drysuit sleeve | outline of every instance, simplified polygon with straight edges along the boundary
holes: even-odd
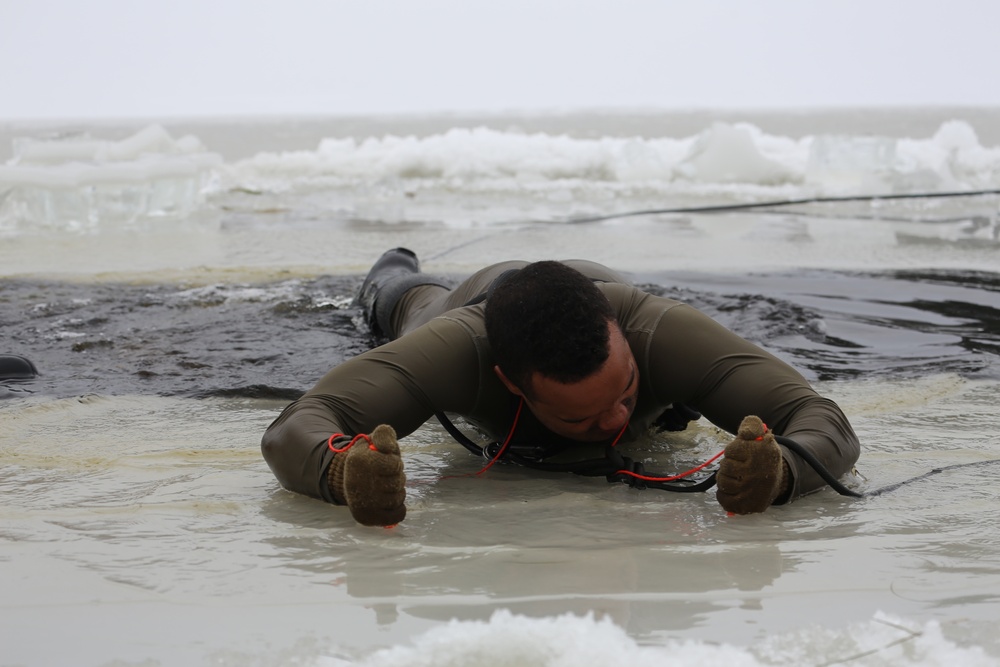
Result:
[[[698,410],[712,423],[731,433],[736,433],[742,419],[749,414],[759,416],[774,433],[793,439],[814,455],[836,478],[848,472],[860,456],[860,444],[846,416],[833,401],[818,394],[801,374],[778,358],[732,332],[706,315],[687,305],[679,304],[665,310],[652,335],[649,352],[650,379],[655,394],[664,402],[681,402]],[[825,482],[804,460],[782,446],[782,454],[794,477],[788,501],[826,486]]]
[[[333,368],[307,393],[286,407],[264,433],[261,446],[264,458],[282,486],[289,490],[333,502],[324,477],[333,455],[327,444],[332,434],[341,433],[349,436],[370,432],[380,424],[390,424],[400,437],[410,434],[437,411],[468,412],[477,403],[480,384],[479,346],[465,326],[447,318],[438,318],[402,338],[365,352]]]

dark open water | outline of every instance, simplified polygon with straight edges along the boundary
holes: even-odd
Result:
[[[0,383],[6,397],[31,394],[61,397],[90,393],[117,395],[142,394],[194,397],[218,396],[293,399],[312,385],[328,368],[368,348],[371,341],[351,302],[363,276],[323,276],[259,284],[221,284],[198,286],[0,279],[0,337],[6,349],[34,360],[42,376],[32,382]],[[902,378],[945,373],[996,379],[1000,368],[1000,274],[940,270],[868,272],[810,271],[791,273],[724,277],[689,273],[657,276],[655,282],[641,282],[649,291],[685,301],[704,310],[741,335],[770,349],[817,380],[842,380],[860,377]]]

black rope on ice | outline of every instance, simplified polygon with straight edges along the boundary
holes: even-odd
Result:
[[[566,224],[583,224],[644,215],[667,214],[712,213],[771,208],[814,203],[837,203],[861,201],[869,201],[915,199],[954,198],[995,195],[1000,195],[1000,189],[989,189],[985,190],[926,193],[917,193],[816,197],[748,203],[639,210],[566,220]]]
[[[934,469],[912,478],[870,491],[862,493],[849,489],[839,482],[814,455],[790,438],[775,435],[776,441],[802,458],[811,466],[831,488],[841,495],[858,498],[873,497],[888,493],[906,485],[945,471],[969,467],[976,467],[1000,463],[1000,459],[994,459],[950,465]]]
[[[674,214],[722,213],[746,210],[778,208],[803,204],[912,199],[956,198],[996,195],[1000,195],[1000,189],[985,189],[987,190],[919,193],[817,197],[734,204],[637,210],[587,217],[567,219],[562,224],[585,224],[645,215]],[[445,249],[426,258],[428,260],[437,260],[461,248],[489,241],[501,234],[519,231],[519,228],[496,231]],[[520,225],[545,224],[553,221],[520,221]]]

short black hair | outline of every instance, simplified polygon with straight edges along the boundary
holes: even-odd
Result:
[[[608,300],[591,279],[571,267],[556,261],[540,261],[528,265],[504,278],[488,296],[485,311],[485,325],[495,362],[507,378],[522,391],[531,393],[530,376],[535,372],[562,383],[573,383],[590,376],[602,366],[609,356],[609,324],[617,321],[614,310]]]

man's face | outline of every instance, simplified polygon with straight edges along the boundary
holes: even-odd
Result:
[[[596,442],[613,439],[627,423],[636,406],[639,384],[638,369],[633,355],[617,324],[610,323],[609,358],[595,373],[575,383],[561,383],[536,372],[531,377],[532,398],[512,385],[499,371],[500,377],[512,392],[523,397],[526,404],[538,420],[547,428],[558,435],[579,441]]]

